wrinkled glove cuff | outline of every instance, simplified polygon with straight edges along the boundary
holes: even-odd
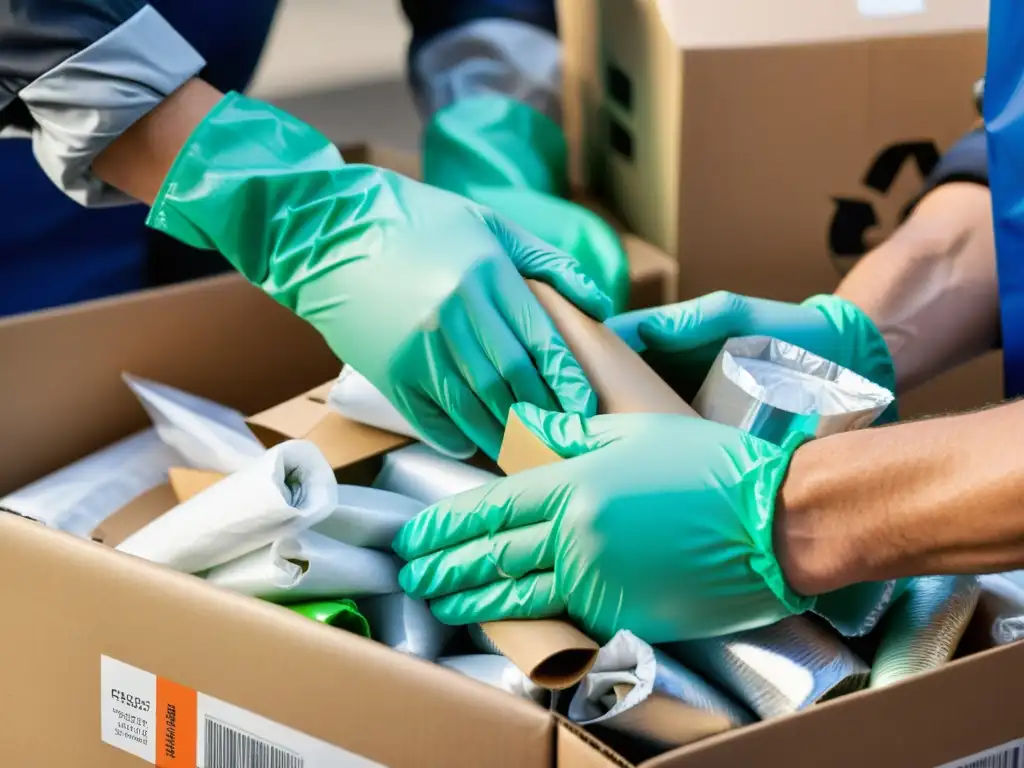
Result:
[[[472,198],[471,190],[476,187],[524,188],[561,197],[566,195],[568,186],[567,145],[562,129],[550,118],[525,104],[505,96],[489,95],[462,99],[436,113],[425,128],[423,143],[423,175],[426,183]]]
[[[894,364],[886,342],[882,334],[869,316],[853,303],[834,295],[824,294],[808,298],[802,305],[818,309],[834,328],[837,335],[843,342],[842,347],[846,352],[845,359],[835,361],[896,395],[896,376]],[[877,420],[878,424],[895,422],[897,418],[896,399]]]

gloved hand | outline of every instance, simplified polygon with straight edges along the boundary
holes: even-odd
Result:
[[[566,612],[596,638],[603,640],[627,628],[652,644],[708,636],[765,625],[811,608],[815,600],[795,594],[787,585],[773,551],[772,533],[775,499],[801,435],[779,447],[732,428],[692,417],[638,414],[585,417],[553,413],[520,403],[513,409],[528,428],[566,461],[536,468],[452,497],[430,508],[404,526],[394,541],[394,550],[409,562],[400,573],[400,584],[412,597],[432,600],[432,612],[444,623],[461,624],[504,619],[553,617]]]
[[[852,303],[833,295],[814,296],[799,305],[742,296],[722,291],[673,305],[636,311],[610,319],[607,323],[688,401],[694,397],[724,343],[730,338],[751,335],[771,336],[800,347],[843,366],[895,393],[895,370],[884,339],[869,317]],[[885,423],[896,420],[895,401],[876,423]]]
[[[217,249],[251,281],[317,328],[337,355],[356,368],[380,390],[430,443],[453,455],[468,456],[476,444],[495,457],[509,407],[520,400],[574,412],[593,413],[596,401],[585,375],[520,276],[546,281],[587,313],[602,319],[609,313],[609,299],[578,268],[574,260],[465,199],[372,166],[346,165],[332,144],[313,128],[266,104],[233,93],[224,99],[194,132],[176,160],[149,215],[148,224],[193,246]]]
[[[568,192],[567,149],[562,130],[552,119],[523,103],[503,95],[489,94],[463,98],[437,111],[427,123],[424,133],[423,169],[425,182],[455,192],[488,207],[548,243],[576,257],[583,271],[611,298],[613,312],[623,311],[627,305],[630,285],[628,261],[617,234],[607,222],[589,210],[563,199]]]

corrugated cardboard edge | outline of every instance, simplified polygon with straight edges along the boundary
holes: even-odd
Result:
[[[556,768],[632,768],[632,764],[581,728],[560,716],[556,716],[557,723],[556,738]]]

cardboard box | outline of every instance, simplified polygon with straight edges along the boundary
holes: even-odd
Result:
[[[130,768],[146,762],[101,742],[102,714],[114,699],[129,715],[147,707],[160,713],[159,746],[178,755],[160,766],[195,765],[186,752],[195,745],[186,723],[197,710],[266,740],[304,751],[307,768],[330,766],[603,768],[628,765],[611,751],[544,710],[431,664],[405,657],[370,641],[316,624],[285,609],[216,589],[194,577],[178,574],[17,517],[0,513],[0,598],[5,610],[0,642],[0,717],[6,726],[0,745],[0,765],[30,768]],[[239,278],[222,278],[0,322],[0,356],[19,365],[0,380],[0,425],[11,446],[0,466],[0,493],[7,492],[145,424],[144,414],[120,379],[122,369],[178,386],[253,413],[298,393],[315,405],[316,385],[335,375],[338,365],[313,331]],[[765,763],[807,768],[812,766],[910,768],[939,765],[1024,736],[1015,700],[1024,676],[1023,644],[972,657],[891,689],[844,698],[804,714],[726,734],[644,763],[645,768],[702,768]],[[379,432],[364,448],[366,462],[395,439]],[[304,423],[276,424],[286,430],[309,427]]]
[[[985,69],[988,0],[718,0],[559,0],[559,22],[565,49],[564,115],[573,155],[573,179],[603,199],[638,235],[678,258],[681,298],[719,290],[789,301],[831,291],[860,255],[889,235],[940,155],[978,120],[972,86]],[[901,412],[910,417],[983,406],[1003,399],[998,357],[990,354],[906,397]]]

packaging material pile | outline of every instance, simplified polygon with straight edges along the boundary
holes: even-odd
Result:
[[[412,438],[414,442],[385,454],[375,476],[365,485],[339,484],[331,464],[313,442],[291,438],[266,449],[239,412],[161,384],[125,375],[154,426],[0,500],[0,507],[78,536],[89,536],[131,500],[169,480],[177,502],[113,544],[119,551],[197,576],[218,587],[278,604],[316,621],[369,638],[559,712],[627,756],[652,755],[761,720],[787,715],[863,688],[885,686],[945,663],[952,657],[977,606],[995,645],[1024,638],[1024,577],[1017,573],[980,577],[931,577],[900,584],[864,585],[860,598],[868,619],[856,622],[827,610],[732,635],[653,647],[623,630],[602,646],[586,644],[574,670],[553,675],[510,654],[501,635],[478,626],[460,629],[441,625],[426,605],[401,593],[396,576],[400,566],[389,546],[400,527],[430,504],[498,478],[496,472],[442,455],[416,439],[414,431],[368,381],[346,365],[327,397],[330,407],[347,418]],[[892,402],[891,394],[843,368],[775,339],[736,338],[725,345],[693,405],[701,415],[776,442],[797,430],[816,437],[868,425]]]

